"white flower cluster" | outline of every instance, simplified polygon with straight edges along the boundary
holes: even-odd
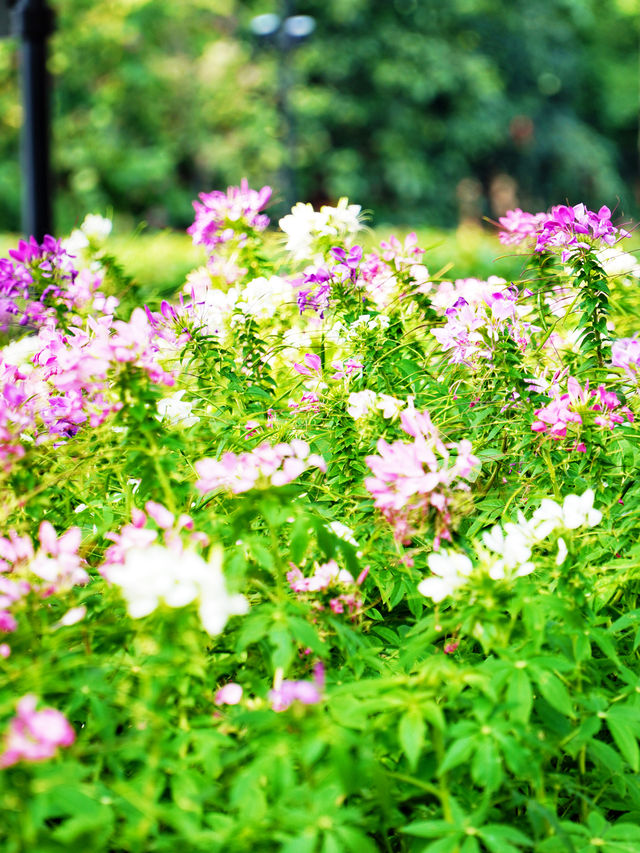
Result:
[[[603,514],[593,507],[594,491],[588,488],[581,496],[571,495],[565,497],[562,505],[551,499],[544,499],[529,521],[519,511],[517,523],[508,522],[503,527],[496,525],[481,536],[488,552],[480,554],[483,568],[493,580],[524,576],[534,571],[535,567],[531,559],[533,546],[544,541],[555,529],[573,530],[586,525],[590,527],[600,523]],[[465,554],[444,551],[431,553],[428,558],[428,565],[433,574],[418,584],[418,592],[436,602],[441,601],[467,582],[474,569],[472,562]],[[555,562],[561,566],[567,555],[567,545],[561,536],[558,540],[558,551]]]
[[[211,286],[211,279],[207,270],[203,269],[188,278],[183,291],[192,296],[193,300],[190,311],[198,327],[210,335],[216,335],[223,343],[234,314],[239,313],[253,317],[258,320],[271,319],[276,315],[283,304],[295,302],[291,284],[280,276],[260,277],[249,281],[241,287],[234,286],[225,291]]]
[[[390,321],[389,317],[385,314],[381,314],[374,316],[367,314],[362,314],[347,326],[343,322],[339,321],[335,322],[331,328],[325,334],[326,339],[338,345],[342,345],[351,342],[360,337],[363,332],[368,331],[383,330],[389,327]]]
[[[348,204],[348,198],[340,198],[337,207],[322,206],[319,212],[314,210],[312,204],[299,202],[292,208],[291,213],[283,217],[279,222],[281,230],[287,234],[288,239],[285,249],[290,252],[295,260],[312,260],[314,253],[314,244],[318,238],[326,236],[334,237],[338,240],[348,240],[362,229],[359,218],[361,209],[360,205]]]
[[[69,236],[63,243],[65,250],[72,254],[77,251],[87,248],[91,243],[98,246],[103,244],[111,232],[112,228],[112,221],[109,219],[98,214],[87,214],[79,229],[74,229]]]
[[[222,570],[222,550],[218,547],[213,549],[208,563],[193,550],[178,551],[155,544],[147,547],[129,549],[122,564],[108,564],[101,569],[107,580],[119,586],[126,601],[129,614],[132,618],[140,618],[151,614],[162,601],[170,607],[177,608],[184,607],[197,599],[200,619],[204,630],[211,635],[220,634],[230,615],[242,615],[248,611],[248,601],[241,594],[229,595]]]
[[[256,319],[271,319],[276,315],[280,306],[287,302],[294,303],[293,292],[291,284],[279,276],[273,276],[268,279],[263,276],[249,281],[243,288],[237,288],[235,309]]]
[[[375,409],[381,410],[382,416],[386,419],[394,419],[406,405],[404,401],[387,394],[377,394],[370,390],[366,390],[359,392],[354,392],[349,395],[347,403],[347,412],[356,420],[366,417],[369,412]]]
[[[186,428],[192,426],[201,419],[197,416],[192,415],[193,403],[186,401],[182,399],[186,391],[180,390],[157,402],[157,419],[169,426]]]

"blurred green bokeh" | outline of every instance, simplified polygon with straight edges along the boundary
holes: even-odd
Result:
[[[627,217],[638,214],[638,5],[634,0],[347,0],[52,0],[59,23],[52,43],[50,64],[54,79],[56,218],[59,232],[67,231],[89,211],[116,210],[126,228],[143,219],[152,227],[186,227],[192,218],[191,200],[201,191],[227,187],[246,174],[254,185],[273,184],[281,215],[293,192],[287,184],[287,167],[293,168],[296,197],[322,204],[344,195],[374,211],[377,221],[441,226],[497,215],[516,204],[535,211],[563,201],[612,206]],[[16,41],[0,41],[0,230],[19,228],[18,136],[21,119]],[[317,22],[313,36],[287,55],[257,42],[249,27],[253,15],[289,10],[289,14],[311,14]],[[287,136],[293,122],[295,146]]]

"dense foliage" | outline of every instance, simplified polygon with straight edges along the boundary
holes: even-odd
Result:
[[[208,851],[510,853],[516,851],[634,853],[640,846],[638,523],[638,267],[608,209],[559,206],[538,215],[515,210],[501,220],[501,241],[522,253],[522,280],[442,280],[414,235],[391,237],[369,254],[359,244],[359,208],[344,199],[334,208],[298,204],[280,223],[285,240],[264,240],[269,191],[242,186],[200,195],[190,233],[209,257],[170,301],[143,306],[129,277],[108,249],[109,221],[93,215],[66,241],[22,242],[1,263],[0,437],[2,534],[0,541],[0,838],[5,851]]]
[[[303,0],[287,4],[269,0],[134,0],[50,0],[58,14],[58,28],[52,43],[51,69],[54,74],[56,199],[58,223],[67,229],[79,222],[85,210],[113,208],[158,225],[186,226],[190,200],[201,188],[236,183],[242,173],[254,178],[279,175],[280,203],[292,200],[280,173],[295,158],[298,196],[321,203],[349,193],[385,221],[451,224],[460,216],[495,215],[517,204],[539,209],[559,200],[582,198],[588,203],[617,203],[625,215],[636,215],[637,145],[637,18],[634,0],[452,0],[448,3],[378,0]],[[0,228],[17,231],[19,204],[18,134],[21,118],[18,92],[16,43],[0,42]],[[283,55],[251,35],[250,20],[257,14],[285,9],[315,16],[317,29],[307,41]],[[291,152],[286,114],[294,120],[295,154]]]

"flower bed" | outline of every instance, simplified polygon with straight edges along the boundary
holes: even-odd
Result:
[[[279,223],[285,239],[263,241],[270,190],[243,185],[200,196],[190,234],[208,253],[207,265],[190,273],[181,293],[157,306],[137,305],[135,284],[108,251],[108,221],[92,216],[66,241],[23,242],[0,263],[2,530],[0,538],[0,837],[5,851],[215,851],[487,853],[640,850],[640,641],[638,513],[638,264],[618,246],[628,234],[612,223],[610,211],[561,206],[535,215],[512,211],[500,221],[502,242],[523,252],[521,280],[445,280],[414,237],[388,239],[368,255],[359,244],[360,209],[343,199],[335,208],[298,204]]]

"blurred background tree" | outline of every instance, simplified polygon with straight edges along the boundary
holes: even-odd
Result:
[[[282,62],[287,63],[289,111],[295,119],[295,173],[298,197],[321,204],[344,195],[375,211],[377,221],[446,225],[498,214],[515,205],[537,210],[562,201],[608,204],[627,216],[638,214],[638,0],[357,0],[49,0],[59,15],[49,63],[54,77],[54,167],[56,175],[56,220],[59,232],[69,229],[89,210],[107,210],[157,226],[185,227],[192,219],[191,200],[200,192],[238,182],[244,174],[255,184],[276,183],[289,156],[282,105]],[[0,229],[18,230],[19,216],[18,134],[21,120],[15,41],[0,42]],[[289,12],[314,16],[317,28],[309,39],[286,55],[258,43],[249,26],[254,15]],[[287,202],[280,191],[280,214]]]

